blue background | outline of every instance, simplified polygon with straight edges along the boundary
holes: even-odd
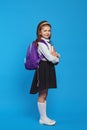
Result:
[[[72,130],[86,130],[87,128],[87,68],[87,1],[85,0],[43,0],[45,1],[37,0],[0,0],[0,130],[9,129],[13,130],[21,129],[25,130],[29,129],[33,130],[38,129],[54,129],[65,130],[63,129]],[[34,72],[25,70],[23,61],[25,56],[28,45],[30,43],[36,38],[36,28],[38,23],[43,20],[47,20],[52,26],[52,40],[57,50],[61,55],[60,65],[56,66],[58,88],[55,90],[49,90],[49,94],[47,100],[47,112],[50,117],[54,118],[57,122],[56,126],[50,127],[46,126],[42,126],[38,124],[39,115],[37,107],[37,101],[38,95],[30,95],[29,91],[33,76]]]

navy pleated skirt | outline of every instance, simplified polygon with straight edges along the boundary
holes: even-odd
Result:
[[[57,88],[56,77],[55,67],[54,64],[48,61],[40,61],[39,66],[39,67],[35,72],[32,83],[30,91],[30,94],[35,94],[46,89],[53,88]]]

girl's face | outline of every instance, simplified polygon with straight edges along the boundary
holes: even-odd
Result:
[[[44,38],[49,39],[51,35],[51,30],[50,26],[46,25],[41,28],[40,35]]]

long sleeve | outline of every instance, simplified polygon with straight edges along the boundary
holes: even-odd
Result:
[[[59,58],[56,57],[52,55],[50,49],[48,49],[48,47],[50,48],[52,46],[48,44],[48,46],[44,44],[40,42],[38,44],[38,52],[43,54],[46,59],[51,62],[55,64],[55,63],[59,62]]]

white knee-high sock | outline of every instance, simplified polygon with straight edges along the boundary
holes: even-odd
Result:
[[[43,119],[47,118],[46,111],[46,100],[45,102],[41,103],[43,102],[38,102],[38,109],[40,114],[40,118]]]
[[[55,121],[50,119],[50,117],[49,119],[46,113],[46,100],[45,102],[41,103],[43,102],[38,102],[38,108],[40,116],[40,119],[44,121],[48,122],[52,121],[50,122]]]

